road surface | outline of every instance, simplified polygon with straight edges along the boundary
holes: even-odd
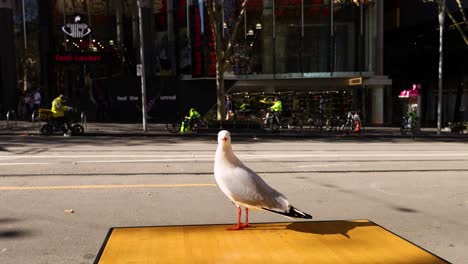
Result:
[[[0,137],[0,263],[92,263],[96,256],[110,227],[184,225],[232,223],[236,222],[236,210],[215,184],[213,176],[213,160],[216,147],[216,139],[166,137],[148,138],[124,138],[102,137],[97,138],[31,137]],[[249,137],[237,138],[233,136],[233,148],[243,162],[256,171],[271,185],[285,194],[296,207],[314,216],[314,220],[368,219],[453,263],[468,263],[468,151],[464,142],[435,142],[430,140],[382,139],[368,142],[364,140],[304,139],[275,140]],[[250,222],[267,222],[290,221],[281,216],[266,212],[251,212]]]

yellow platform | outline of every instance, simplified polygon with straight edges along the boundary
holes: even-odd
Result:
[[[367,220],[355,220],[353,221],[322,221],[282,223],[252,224],[253,227],[239,231],[225,231],[227,225],[211,225],[189,226],[112,228],[109,232],[95,262],[100,264],[139,263],[257,263],[347,263],[382,263],[386,264],[395,263],[421,264],[426,263],[449,263],[442,259],[388,231],[374,223]]]

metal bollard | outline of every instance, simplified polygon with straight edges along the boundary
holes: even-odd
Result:
[[[17,127],[17,118],[16,114],[14,110],[9,110],[6,115],[6,127],[8,128]],[[14,121],[13,126],[10,126],[10,122],[13,117],[14,117]]]
[[[87,118],[85,112],[81,112],[81,124],[83,127],[83,128],[87,129]]]
[[[38,112],[34,111],[33,111],[31,115],[31,118],[32,128],[35,128],[35,124],[37,120],[38,122],[38,124],[40,128],[41,124],[38,114]]]

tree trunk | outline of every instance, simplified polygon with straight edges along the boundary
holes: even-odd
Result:
[[[221,61],[217,57],[216,68],[216,75],[217,95],[217,120],[223,120],[225,115],[224,111],[225,109],[225,96],[224,75],[224,68],[223,61]]]
[[[216,56],[216,74],[217,96],[217,120],[222,120],[225,116],[225,96],[224,73],[225,60],[229,55],[239,27],[245,12],[246,5],[249,0],[242,0],[241,10],[231,33],[229,42],[225,45],[223,45],[223,35],[221,21],[221,12],[223,12],[224,2],[222,1],[220,6],[218,6],[218,1],[210,0],[204,0],[205,6],[206,6],[211,24],[211,30],[213,31]]]

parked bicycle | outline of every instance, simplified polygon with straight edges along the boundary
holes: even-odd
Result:
[[[310,131],[315,130],[320,133],[321,133],[325,124],[325,120],[323,114],[319,112],[312,114],[307,120],[307,124],[309,128]]]
[[[416,135],[417,131],[417,122],[416,118],[410,116],[406,114],[405,114],[402,119],[402,122],[400,127],[400,131],[402,135],[406,135],[407,132],[411,132],[414,135]]]
[[[335,114],[332,114],[325,117],[325,121],[324,128],[325,126],[325,131],[330,133],[335,132],[339,132],[341,129],[344,122],[344,118],[343,120],[339,115]]]
[[[351,133],[361,133],[361,123],[360,118],[356,111],[355,115],[350,111],[344,116],[342,122],[341,131],[347,135]]]
[[[303,120],[302,116],[296,113],[292,113],[290,117],[287,118],[283,121],[285,122],[288,129],[291,130],[297,130],[302,131],[303,127]]]
[[[268,131],[273,132],[278,132],[282,125],[280,117],[278,112],[276,112],[268,110],[265,116],[263,124],[263,128]]]
[[[171,133],[181,133],[181,128],[182,124],[185,120],[185,118],[181,118],[179,119],[175,119],[171,120],[166,123],[166,129]],[[200,128],[206,128],[208,127],[208,123],[202,118],[198,118],[193,120],[192,124],[189,126],[188,131],[184,131],[187,132],[198,132]]]

